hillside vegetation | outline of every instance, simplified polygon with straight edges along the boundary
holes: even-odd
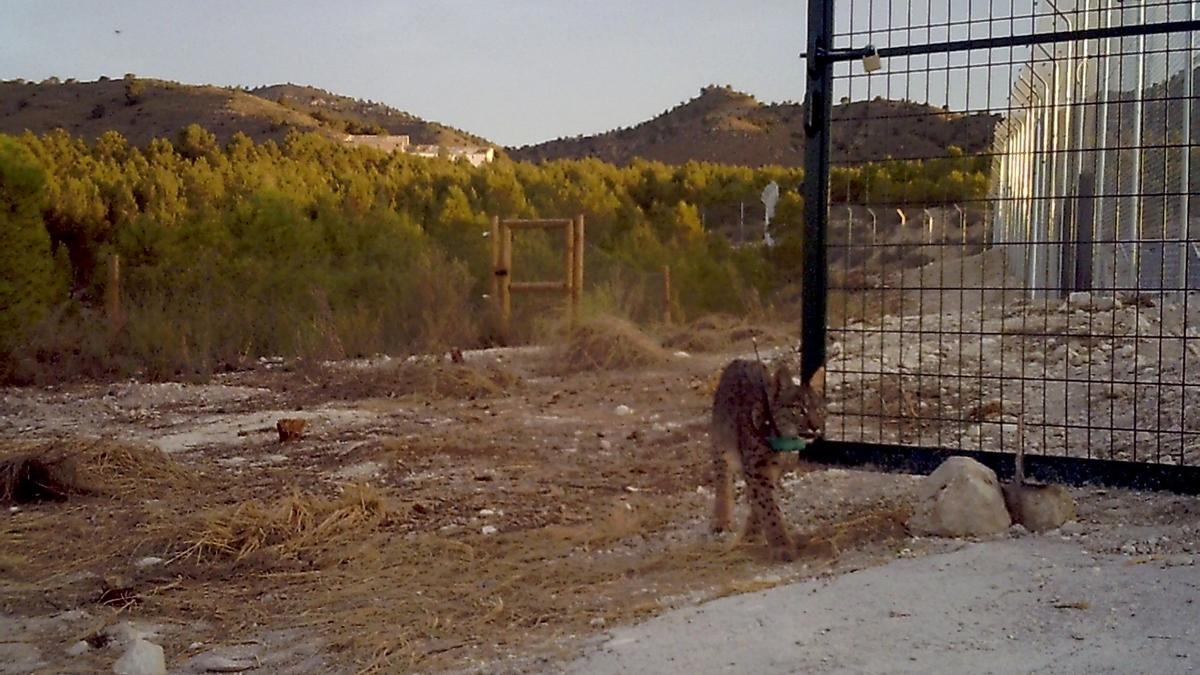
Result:
[[[262,356],[326,358],[488,343],[490,242],[485,236],[490,215],[540,217],[587,214],[587,302],[594,307],[640,320],[662,317],[658,276],[663,264],[672,266],[674,312],[680,320],[712,312],[742,314],[768,306],[799,279],[800,169],[773,167],[759,169],[692,163],[677,167],[638,160],[623,168],[592,159],[531,164],[501,160],[482,166],[344,146],[319,134],[290,133],[283,141],[256,143],[240,132],[227,143],[195,125],[171,141],[157,138],[141,149],[112,131],[91,144],[63,132],[0,138],[0,217],[6,262],[0,284],[0,371],[8,381],[139,372],[152,377],[202,375]],[[985,189],[984,160],[963,156],[922,163],[875,164],[836,172],[836,194],[853,201],[863,193],[937,202],[978,198]],[[778,247],[737,247],[702,226],[699,206],[712,200],[753,199],[771,179],[783,188],[776,216]],[[561,275],[561,244],[543,233],[521,232],[514,269],[519,280],[551,279]],[[107,285],[106,260],[115,253],[121,257],[123,318],[111,327],[100,310]],[[559,314],[522,300],[520,326],[532,331],[539,319]]]
[[[416,116],[381,103],[350,98],[313,87],[293,84],[278,84],[250,89],[250,94],[306,114],[329,127],[354,134],[376,134],[409,135],[413,144],[449,146],[492,146],[490,142],[483,138],[439,123],[424,120]]]
[[[198,124],[216,136],[223,144],[239,132],[255,141],[282,140],[290,131],[313,132],[334,137],[346,134],[409,134],[413,143],[443,145],[492,145],[484,139],[379,103],[336,95],[316,88],[289,84],[262,87],[252,90],[187,84],[128,76],[123,79],[106,79],[90,82],[48,80],[38,83],[19,81],[0,82],[0,133],[19,134],[28,131],[41,134],[57,129],[94,141],[107,131],[116,131],[134,145],[144,145],[156,138],[173,138],[190,124]]]
[[[637,157],[678,165],[693,160],[752,166],[776,165],[797,166],[803,165],[804,137],[804,106],[796,103],[762,104],[751,96],[726,87],[710,86],[701,90],[699,96],[638,125],[590,136],[561,139],[508,150],[515,159],[535,161],[591,157],[622,165]],[[944,156],[951,145],[970,153],[979,153],[989,147],[999,115],[951,113],[913,102],[877,99],[834,106],[832,156],[835,162],[863,162],[890,159],[919,159]]]

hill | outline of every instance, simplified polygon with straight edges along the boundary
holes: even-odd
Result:
[[[563,139],[508,150],[513,159],[538,161],[551,159],[593,157],[622,165],[637,157],[678,164],[693,160],[753,166],[772,164],[797,166],[803,163],[804,134],[803,130],[804,106],[794,103],[762,104],[750,95],[725,87],[710,86],[701,90],[699,96],[638,125],[592,136]],[[953,113],[918,103],[878,99],[834,106],[834,161],[866,161],[892,158],[914,158],[943,156],[951,144],[973,153],[988,148],[999,115]]]
[[[381,103],[350,98],[313,87],[288,83],[266,86],[248,90],[254,95],[308,115],[325,125],[355,134],[374,134],[409,135],[413,144],[448,146],[492,146],[490,142],[478,136],[438,123],[429,121]]]
[[[91,140],[111,129],[119,132],[134,144],[142,145],[157,137],[173,138],[185,127],[195,122],[216,135],[223,143],[239,130],[259,142],[269,139],[280,140],[292,129],[336,136],[348,133],[380,133],[409,134],[414,143],[445,145],[491,145],[483,139],[378,103],[365,102],[298,85],[275,85],[251,91],[204,85],[191,85],[160,80],[139,78],[85,82],[48,80],[40,83],[17,81],[0,82],[0,133],[19,134],[27,130],[40,134],[58,128]]]

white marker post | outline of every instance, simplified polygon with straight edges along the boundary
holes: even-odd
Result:
[[[775,181],[771,181],[764,189],[761,196],[761,200],[765,206],[764,227],[764,242],[767,247],[772,247],[774,243],[769,231],[770,220],[774,213],[779,196],[779,186]]]

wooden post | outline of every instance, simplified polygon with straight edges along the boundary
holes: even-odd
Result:
[[[662,269],[663,277],[663,313],[664,323],[669,325],[672,321],[671,310],[671,286],[670,265],[664,265]]]
[[[492,275],[490,289],[492,302],[498,302],[499,292],[499,274],[501,262],[501,250],[499,216],[493,216],[491,219],[490,231],[491,245]]]
[[[122,328],[123,319],[121,315],[120,296],[120,287],[121,283],[119,254],[113,253],[108,258],[108,280],[105,290],[105,300],[106,312],[110,336],[114,335]]]
[[[501,273],[499,286],[501,321],[501,331],[502,341],[507,342],[509,338],[511,317],[512,245],[513,240],[512,229],[502,224],[500,228],[501,232]]]
[[[577,319],[583,286],[584,272],[584,249],[585,239],[584,214],[579,214],[573,223],[574,229],[573,243],[574,255],[571,283],[570,305],[573,316]]]
[[[574,298],[575,234],[575,224],[572,220],[563,228],[564,234],[564,252],[563,250],[565,280],[563,285],[564,289],[564,300],[566,301],[568,325],[573,329],[577,319]]]

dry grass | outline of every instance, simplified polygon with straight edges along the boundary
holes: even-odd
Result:
[[[840,554],[869,542],[886,548],[903,536],[904,506],[875,502],[844,508],[833,521],[811,528],[797,553],[809,566],[763,581],[764,547],[693,536],[687,524],[695,514],[694,500],[588,490],[572,495],[527,496],[504,503],[509,523],[520,520],[519,510],[537,513],[567,504],[571,516],[566,522],[484,535],[475,530],[445,536],[429,523],[429,509],[444,508],[423,494],[427,508],[413,509],[413,495],[386,488],[351,487],[334,496],[289,489],[276,501],[238,498],[251,493],[248,486],[234,495],[182,490],[163,492],[158,506],[146,512],[140,499],[107,500],[91,504],[47,507],[20,525],[21,560],[0,562],[30,570],[28,589],[39,598],[72,573],[86,568],[129,573],[130,582],[119,587],[128,599],[124,611],[152,617],[165,616],[214,622],[214,635],[188,639],[213,639],[266,622],[301,629],[319,637],[364,672],[403,672],[460,667],[476,658],[490,659],[538,646],[570,644],[569,637],[594,633],[599,625],[621,624],[659,614],[690,597],[713,597],[768,587],[828,568]],[[119,461],[120,452],[96,453],[110,458],[99,475],[138,481],[137,469]],[[170,559],[154,577],[145,577],[127,566],[147,552]],[[229,503],[205,506],[194,502],[203,495]],[[142,463],[145,476],[159,476],[157,465]]]
[[[470,399],[496,397],[510,394],[522,386],[522,379],[511,371],[497,364],[455,363],[430,359],[359,369],[325,369],[308,382],[300,397],[306,400],[352,400],[370,398],[396,398],[413,395],[436,399]]]
[[[467,647],[498,647],[502,652],[513,646],[595,630],[596,620],[608,625],[646,618],[670,609],[676,597],[697,592],[710,597],[765,588],[787,582],[783,577],[768,581],[756,579],[764,552],[760,547],[700,538],[647,555],[622,556],[620,542],[634,536],[658,536],[682,515],[649,503],[614,503],[611,510],[600,509],[592,522],[569,528],[550,527],[492,537],[476,536],[452,540],[430,535],[417,536],[399,545],[380,547],[370,558],[355,560],[355,572],[336,575],[320,601],[331,611],[319,622],[353,652],[373,654],[364,668],[391,672],[447,666],[454,652]],[[812,531],[798,553],[814,572],[831,565],[840,553],[864,542],[893,542],[904,536],[905,507],[878,505]]]
[[[568,333],[564,345],[555,354],[552,370],[561,374],[588,371],[622,370],[632,368],[652,366],[664,363],[668,358],[667,352],[650,336],[628,321],[610,316],[603,316],[584,321]]]
[[[696,320],[685,329],[668,336],[664,341],[664,345],[670,348],[696,353],[705,353],[716,352],[728,349],[736,345],[748,343],[752,340],[757,340],[761,343],[786,343],[790,340],[785,333],[768,326],[760,325],[727,315],[711,315]]]
[[[302,494],[294,488],[290,495],[268,505],[256,500],[219,508],[198,515],[180,531],[171,534],[178,539],[176,559],[194,559],[198,562],[216,558],[232,558],[236,563],[258,553],[279,559],[318,558],[330,550],[359,539],[387,523],[392,513],[383,496],[369,486],[355,486],[336,499]]]
[[[62,501],[74,495],[94,494],[107,495],[142,495],[187,482],[188,474],[157,448],[102,440],[65,439],[52,441],[0,443],[0,503],[25,503],[43,501]]]

